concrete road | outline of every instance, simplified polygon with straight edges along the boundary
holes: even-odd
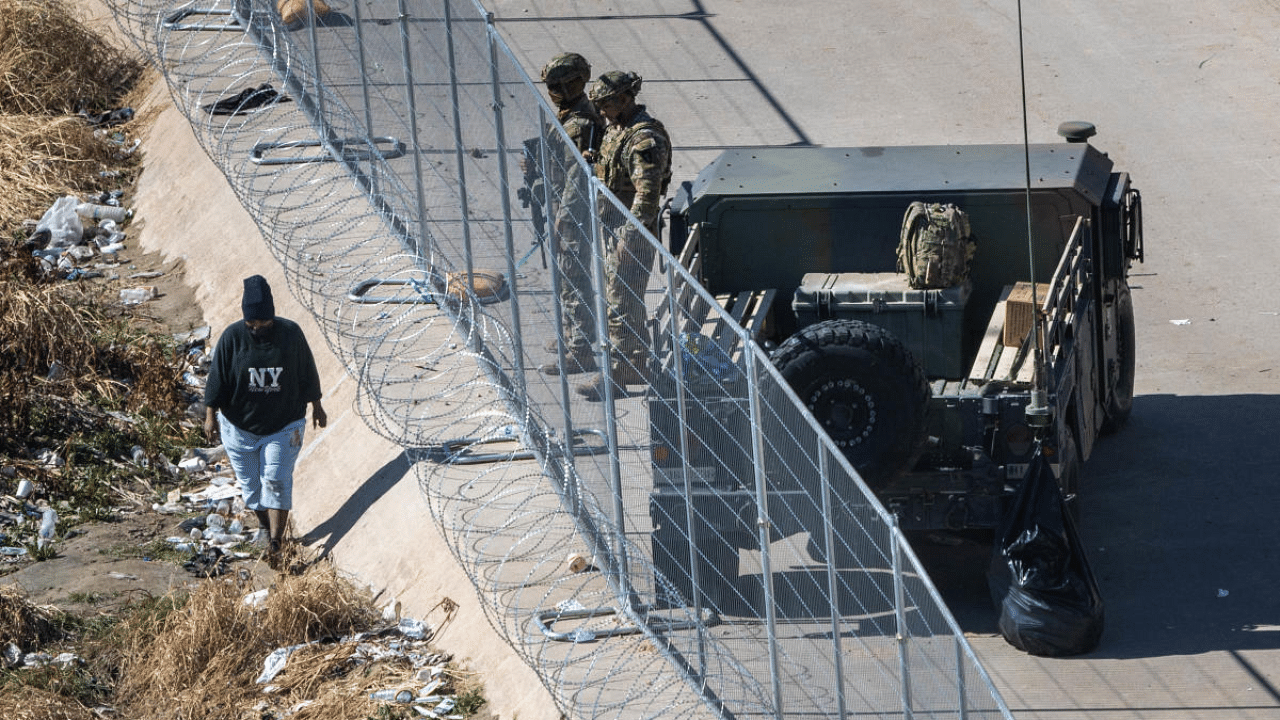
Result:
[[[1131,173],[1145,200],[1147,262],[1132,273],[1139,349],[1135,410],[1128,428],[1101,443],[1088,465],[1080,502],[1086,543],[1106,601],[1107,629],[1100,649],[1084,657],[1049,660],[1024,656],[999,637],[982,575],[989,549],[978,543],[920,548],[934,576],[1017,717],[1027,719],[1280,718],[1280,604],[1275,601],[1279,542],[1276,432],[1280,427],[1280,292],[1276,213],[1280,199],[1280,1],[1224,0],[1213,3],[1075,1],[1071,3],[1024,2],[1022,16],[1028,132],[1032,142],[1055,142],[1058,122],[1083,118],[1099,126],[1093,143]],[[1022,141],[1023,108],[1019,56],[1019,8],[1014,0],[927,2],[905,0],[490,0],[500,27],[532,75],[555,51],[576,50],[591,58],[597,73],[615,68],[636,70],[646,79],[641,99],[668,126],[677,147],[675,180],[686,180],[725,146],[808,144],[834,146]]]

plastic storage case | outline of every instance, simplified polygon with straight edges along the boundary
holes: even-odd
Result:
[[[808,273],[803,276],[801,285],[795,292],[792,307],[800,327],[831,319],[859,320],[885,328],[903,342],[929,378],[961,379],[967,371],[964,342],[965,310],[971,290],[970,282],[944,289],[914,289],[909,286],[907,276],[900,273]]]

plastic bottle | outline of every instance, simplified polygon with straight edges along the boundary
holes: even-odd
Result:
[[[206,520],[206,526],[207,528],[220,531],[226,527],[226,518],[217,512],[207,515]]]
[[[412,701],[414,697],[413,693],[407,690],[383,689],[374,692],[370,694],[371,699],[384,702],[408,703]]]
[[[25,499],[32,494],[34,488],[30,480],[24,479],[19,481],[15,495],[20,499]]]
[[[119,290],[119,297],[121,302],[127,305],[138,304],[153,299],[157,296],[157,289],[153,286],[140,286],[138,287],[126,288]]]
[[[131,211],[121,207],[116,207],[83,202],[78,204],[75,208],[76,213],[83,218],[96,219],[108,219],[118,222],[122,222],[131,216]]]
[[[57,521],[57,512],[52,508],[45,508],[43,512],[42,522],[39,531],[37,545],[39,549],[44,549],[48,543],[53,540]]]
[[[149,467],[149,462],[145,450],[141,445],[134,445],[131,450],[131,457],[134,463],[140,467]]]

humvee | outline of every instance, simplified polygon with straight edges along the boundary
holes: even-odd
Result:
[[[1120,429],[1132,408],[1135,366],[1135,320],[1127,273],[1144,252],[1140,195],[1127,174],[1087,140],[1095,130],[1089,123],[1063,123],[1064,143],[847,148],[797,147],[730,149],[677,189],[669,208],[671,250],[770,354],[776,368],[904,530],[995,528],[1004,503],[1015,492],[1038,445],[1052,464],[1066,498],[1074,498],[1082,468],[1100,435]],[[700,486],[688,501],[724,503],[742,492],[740,519],[711,508],[692,514],[716,525],[716,535],[749,544],[753,522],[750,457],[696,450],[682,460],[677,448],[662,446],[678,436],[677,421],[708,435],[746,432],[741,388],[722,378],[694,416],[678,421],[671,383],[656,381],[649,407],[654,446],[654,488],[650,498],[658,560],[668,555],[662,534],[682,524],[687,493],[673,469],[679,461],[699,465]],[[976,246],[968,279],[952,288],[912,289],[896,264],[903,214],[915,201],[953,204],[967,214]]]

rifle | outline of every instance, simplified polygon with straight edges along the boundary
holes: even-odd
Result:
[[[524,186],[518,189],[517,196],[523,208],[530,208],[534,231],[534,243],[528,254],[521,259],[521,263],[531,255],[534,249],[540,250],[543,267],[547,267],[545,244],[547,232],[545,208],[544,185],[540,168],[540,149],[542,141],[541,136],[523,140],[523,176]]]

